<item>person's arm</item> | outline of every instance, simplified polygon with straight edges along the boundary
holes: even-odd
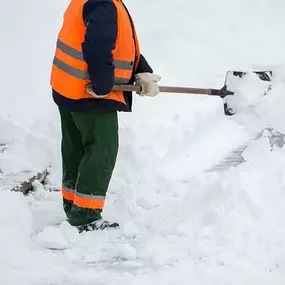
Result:
[[[117,12],[113,2],[106,0],[88,0],[84,6],[83,11],[83,16],[84,22],[87,28],[84,41],[82,45],[84,59],[87,63],[88,67],[88,71],[91,82],[93,92],[97,95],[102,96],[106,95],[111,92],[114,82],[114,72],[115,68],[113,64],[113,58],[112,51],[115,47],[117,36]]]
[[[153,70],[152,69],[143,55],[141,53],[140,58],[140,60],[138,66],[136,70],[136,74],[141,73],[153,73]]]

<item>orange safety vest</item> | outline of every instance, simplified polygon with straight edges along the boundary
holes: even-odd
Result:
[[[63,25],[59,33],[57,43],[56,50],[51,73],[51,85],[54,90],[64,97],[75,100],[90,98],[97,99],[88,94],[85,88],[90,81],[88,73],[88,67],[83,58],[83,54],[81,45],[84,40],[86,29],[83,19],[83,8],[87,0],[72,0],[65,12],[64,17]],[[138,39],[133,22],[121,0],[112,0],[117,10],[117,20],[118,26],[116,46],[112,52],[113,56],[113,63],[115,67],[115,84],[128,84],[132,76],[138,65],[140,56],[140,52]],[[126,104],[123,93],[119,91],[112,91],[103,99],[108,99],[117,101]]]

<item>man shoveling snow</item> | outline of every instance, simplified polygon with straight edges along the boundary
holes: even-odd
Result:
[[[60,110],[62,133],[62,184],[63,206],[70,224],[78,228],[78,232],[119,227],[119,223],[110,223],[101,217],[106,194],[115,164],[118,150],[118,128],[117,111],[131,112],[132,96],[131,92],[112,91],[113,85],[138,83],[142,88],[140,96],[156,96],[159,92],[158,82],[160,77],[155,75],[145,59],[140,53],[139,44],[132,19],[121,0],[90,0],[86,1],[78,0],[71,0],[65,14],[63,24],[58,36],[56,49],[51,76],[51,82],[54,100]]]

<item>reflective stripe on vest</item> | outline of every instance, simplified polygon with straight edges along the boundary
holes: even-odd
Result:
[[[59,59],[55,56],[53,62],[53,63],[56,67],[72,76],[73,76],[79,79],[85,80],[89,80],[89,75],[87,71],[83,71],[79,69],[73,67],[65,63]],[[66,54],[71,57],[78,60],[84,61],[83,54],[82,52],[76,50],[64,43],[58,39],[57,44],[57,48],[59,49]],[[113,60],[113,63],[116,69],[126,70],[133,71],[134,65],[134,63],[132,62],[116,60]],[[115,77],[115,84],[127,84],[129,81],[129,79],[122,78],[118,77]]]

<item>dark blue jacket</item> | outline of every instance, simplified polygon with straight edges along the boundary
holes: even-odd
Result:
[[[114,84],[114,69],[112,51],[115,47],[117,36],[117,12],[112,0],[88,0],[85,4],[83,10],[83,19],[87,28],[84,41],[82,44],[83,56],[88,65],[88,71],[94,92],[99,95],[104,95],[110,93]],[[124,96],[128,105],[112,100],[98,99],[83,99],[75,101],[62,96],[53,90],[54,101],[62,108],[72,111],[110,110],[127,111],[131,111],[132,99],[132,94],[129,92],[124,92]],[[153,71],[142,54],[136,73],[148,72],[152,73]],[[134,73],[129,83],[134,84]]]

